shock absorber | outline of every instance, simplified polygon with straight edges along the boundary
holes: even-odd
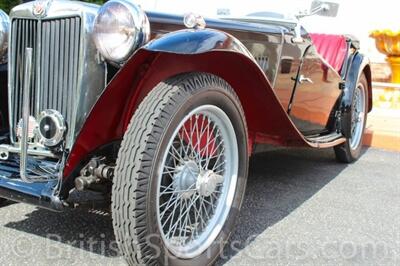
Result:
[[[91,159],[89,163],[81,170],[81,176],[75,179],[75,187],[78,191],[82,191],[102,182],[107,180],[112,181],[114,174],[114,165],[109,165],[105,163],[105,157],[100,158],[96,157],[96,158]]]

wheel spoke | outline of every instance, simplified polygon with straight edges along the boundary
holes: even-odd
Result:
[[[182,212],[182,208],[180,208],[180,213],[176,223],[172,226],[172,229],[171,228],[170,226],[170,230],[175,229],[174,230],[174,232],[175,232],[177,228],[179,223],[184,215],[190,210],[191,205],[185,209],[183,213]],[[201,196],[197,196],[196,200],[199,197]]]
[[[232,125],[227,115],[217,108],[204,106],[204,111],[193,111],[185,117],[176,129],[165,152],[163,164],[161,165],[158,195],[158,219],[161,233],[168,247],[191,247],[195,249],[202,245],[201,241],[205,241],[217,225],[225,223],[231,203],[226,200],[234,198],[227,193],[234,193],[235,186],[230,186],[233,178],[237,178],[238,149],[235,136]],[[217,175],[222,177],[220,183],[215,183],[212,179]]]
[[[193,192],[198,190],[196,189],[187,189],[185,190],[175,190],[167,192],[163,192],[159,194],[161,195],[168,194],[180,194],[193,191]]]
[[[171,217],[172,220],[175,214],[176,209],[178,205],[177,203],[178,201],[178,197],[173,203],[173,207],[174,205],[172,212],[168,215],[166,219],[162,225],[162,227],[163,229]],[[164,216],[169,208],[166,208],[164,211],[163,215],[161,216],[161,220],[162,220]],[[181,198],[179,198],[179,202],[181,202]]]
[[[177,201],[183,198],[183,194],[180,194],[177,196],[176,197],[174,193],[169,200],[169,202],[160,217],[163,218],[163,217],[165,213],[169,208],[173,206],[174,203],[175,205]],[[190,190],[193,187],[189,187]],[[173,203],[174,198],[175,200]]]
[[[173,219],[170,224],[169,227],[167,234],[167,236],[174,237],[176,232],[176,230],[178,227],[174,225],[175,226],[171,226],[173,225],[172,221],[174,221]],[[179,207],[179,213],[178,217],[180,217],[182,212],[182,200],[181,198],[178,205],[177,203],[177,207],[179,205],[180,209]],[[180,218],[178,218],[176,223],[177,225],[180,221]]]
[[[217,157],[218,156],[222,156],[221,155],[223,152],[224,151],[218,152],[218,148],[219,149],[222,144],[223,146],[223,140],[221,139],[218,143],[216,147],[215,145],[216,141],[213,142],[214,146],[212,147],[212,151],[208,153],[211,154],[212,154],[212,155],[216,153],[217,151],[218,153]],[[206,169],[208,169],[210,161],[211,161],[211,158],[208,158],[207,161],[206,165]],[[216,139],[218,136],[217,134]]]
[[[207,220],[211,220],[210,219],[207,208],[204,203],[204,198],[203,196],[200,200],[200,203],[202,207],[203,207],[205,212],[204,211],[205,215],[206,217],[207,215]]]
[[[212,170],[215,171],[215,170],[220,168],[221,167],[226,164],[226,161],[222,161],[220,164],[216,165],[215,164]]]
[[[210,196],[210,201],[208,201],[208,200],[204,198],[203,201],[212,207],[214,211],[216,208],[216,206],[213,202],[212,196],[211,198]]]
[[[201,227],[206,224],[205,223],[203,217],[201,215],[200,211],[197,207],[195,203],[193,206],[194,207],[195,223],[199,223],[201,225],[197,225],[195,230],[196,234],[198,232],[197,228],[200,226]]]

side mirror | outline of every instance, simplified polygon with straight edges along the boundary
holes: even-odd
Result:
[[[320,1],[316,0],[317,1],[313,1],[311,7],[310,11],[310,15],[316,15],[328,17],[336,17],[338,13],[339,7],[339,3],[329,2]]]
[[[299,12],[296,16],[297,19],[299,19],[310,16],[316,15],[328,17],[336,17],[338,13],[339,7],[339,3],[321,1],[317,0],[312,1],[311,9],[309,10]]]

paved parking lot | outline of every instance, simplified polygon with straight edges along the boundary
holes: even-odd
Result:
[[[325,265],[352,264],[391,265],[400,264],[400,154],[373,149],[365,150],[361,160],[350,166],[336,163],[332,151],[300,150],[290,150],[286,149],[263,153],[252,158],[247,192],[241,215],[234,234],[218,265],[285,265],[302,264]],[[106,214],[74,210],[58,214],[21,204],[11,204],[0,209],[0,265],[20,265],[24,264],[37,265],[96,265],[100,264],[124,265],[123,261],[118,255],[113,235],[110,216]]]

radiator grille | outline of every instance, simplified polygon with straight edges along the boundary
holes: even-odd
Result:
[[[32,84],[30,92],[30,99],[31,115],[37,116],[40,111],[47,109],[54,109],[62,113],[68,124],[71,123],[77,94],[80,50],[81,21],[79,17],[73,17],[71,18],[65,18],[39,21],[30,19],[13,19],[11,33],[12,34],[10,62],[13,69],[11,97],[12,109],[12,125],[15,127],[22,116],[22,98],[25,52],[25,48],[29,47],[33,48],[34,55],[33,62],[33,67]]]
[[[266,72],[268,71],[269,66],[269,62],[268,57],[264,56],[259,56],[261,57],[256,57],[255,59],[258,64],[263,71]]]

